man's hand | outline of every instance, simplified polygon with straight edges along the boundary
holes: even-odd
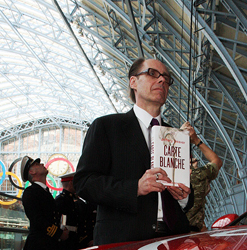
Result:
[[[161,192],[165,190],[166,186],[156,181],[158,180],[162,180],[170,183],[171,181],[167,176],[167,174],[163,169],[159,168],[154,168],[152,169],[148,169],[144,174],[139,180],[138,185],[138,191],[137,196],[150,194],[148,193],[153,192]]]
[[[61,240],[63,241],[68,239],[69,235],[69,231],[66,227],[63,231],[62,235],[60,237]]]
[[[188,121],[186,122],[182,125],[180,129],[186,130],[185,129],[189,131],[189,134],[191,143],[195,144],[196,146],[200,141],[200,140],[197,135],[194,129]]]
[[[191,193],[191,189],[184,185],[185,184],[179,183],[178,182],[179,187],[173,186],[168,186],[167,188],[169,192],[170,192],[174,199],[179,200],[181,200],[187,198],[187,196]]]

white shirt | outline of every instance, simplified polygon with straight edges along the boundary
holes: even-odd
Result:
[[[141,128],[148,147],[149,148],[150,146],[149,131],[151,131],[150,128],[151,128],[150,123],[153,118],[156,118],[159,122],[160,125],[161,123],[161,116],[153,117],[146,111],[134,104],[133,110],[139,122]],[[161,199],[161,195],[159,191],[158,196],[158,208],[157,219],[158,221],[162,221],[163,219],[163,213]],[[187,198],[186,198],[182,200],[178,200],[179,203],[182,208],[184,208],[188,202],[188,195]]]
[[[44,183],[36,181],[34,183],[38,184],[39,185],[40,185],[45,191],[47,187]]]

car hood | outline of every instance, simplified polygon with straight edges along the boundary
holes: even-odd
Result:
[[[143,241],[122,243],[111,244],[91,247],[86,249],[94,249],[103,250],[105,249],[118,250],[156,250],[217,250],[230,249],[228,250],[247,249],[247,226],[236,226],[223,229],[218,229],[216,230],[197,233],[193,233],[181,235],[158,238]]]

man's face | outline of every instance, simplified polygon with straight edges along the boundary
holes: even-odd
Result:
[[[31,171],[31,173],[35,173],[37,175],[41,175],[39,176],[46,175],[48,174],[48,170],[45,168],[43,163],[40,163],[36,162],[30,167],[29,171]]]
[[[161,107],[165,102],[168,94],[169,86],[166,80],[162,75],[158,78],[156,78],[151,76],[146,73],[145,73],[138,76],[132,76],[130,80],[130,87],[135,90],[136,104],[141,107],[145,107],[145,105],[153,104],[157,105]],[[154,59],[149,59],[144,62],[142,67],[141,68],[139,73],[150,68],[156,69],[158,71],[162,74],[170,75],[165,65],[159,61]]]

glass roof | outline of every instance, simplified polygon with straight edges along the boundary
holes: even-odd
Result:
[[[80,48],[71,34],[68,27],[58,12],[51,0],[41,1],[19,0],[0,0],[0,16],[1,20],[0,31],[0,46],[1,66],[0,85],[1,101],[0,112],[1,114],[0,131],[28,121],[48,117],[63,117],[70,118],[76,121],[83,121],[92,122],[96,117],[116,112],[120,112],[128,110],[130,106],[127,101],[126,92],[120,91],[123,87],[119,86],[121,98],[118,98],[111,89],[113,82],[112,77],[98,67],[97,60],[92,66],[87,59],[94,63],[94,58],[98,50],[86,36],[78,36],[78,30],[74,32],[79,40],[81,47]],[[76,28],[73,23],[71,27]],[[108,95],[112,92],[112,96]]]

